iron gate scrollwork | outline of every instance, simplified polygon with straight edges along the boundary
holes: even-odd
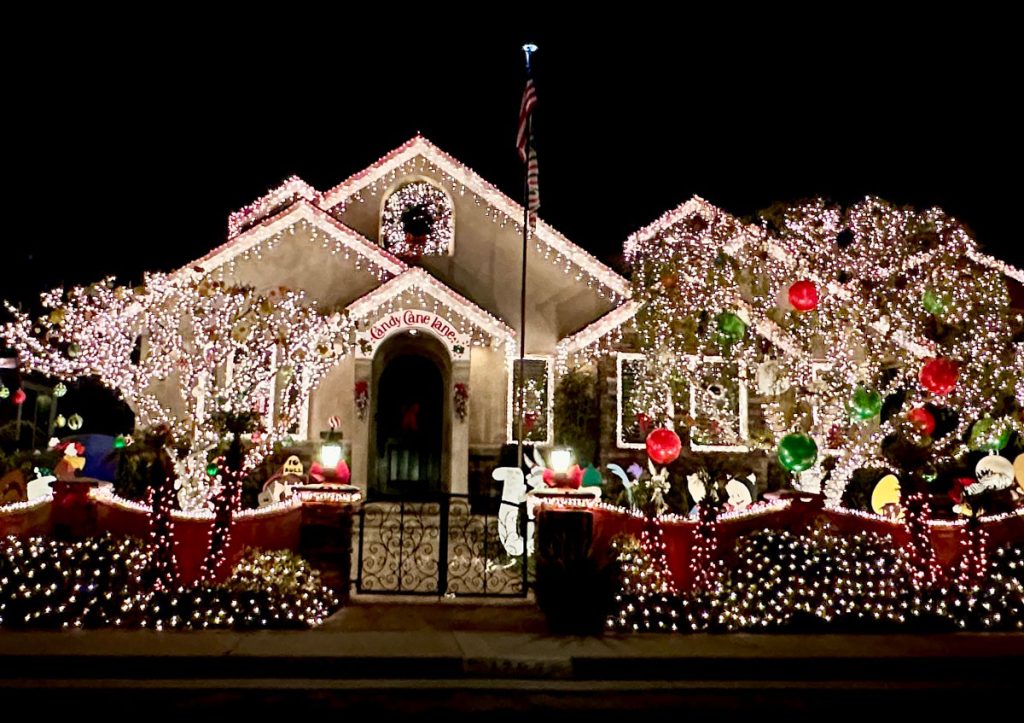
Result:
[[[527,544],[521,544],[521,554],[510,555],[502,542],[503,532],[511,532],[514,538],[522,540],[527,528],[527,506],[493,499],[471,500],[468,495],[444,494],[426,498],[381,499],[365,503],[360,514],[359,553],[357,589],[360,594],[398,594],[452,597],[521,597],[526,595],[528,585]]]

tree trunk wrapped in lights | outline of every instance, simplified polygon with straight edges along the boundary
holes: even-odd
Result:
[[[217,582],[226,571],[224,567],[226,562],[234,516],[239,506],[241,493],[241,484],[246,475],[243,463],[242,435],[252,430],[256,419],[252,413],[226,413],[217,415],[218,424],[229,441],[224,455],[222,468],[217,470],[223,481],[214,500],[215,517],[208,550],[202,568],[201,579],[210,584]]]
[[[152,453],[153,459],[148,463],[151,508],[149,542],[154,580],[154,586],[159,589],[172,590],[178,587],[178,575],[175,550],[173,510],[174,502],[174,467],[166,448],[170,440],[170,430],[163,425],[146,439],[146,445]]]
[[[915,570],[915,576],[918,586],[923,589],[932,588],[940,582],[942,574],[941,566],[937,559],[928,525],[931,518],[929,503],[925,495],[919,493],[911,495],[907,498],[905,519],[910,539],[908,546],[909,558]]]

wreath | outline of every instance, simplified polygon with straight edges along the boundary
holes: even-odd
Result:
[[[443,191],[426,182],[414,182],[401,187],[388,197],[384,205],[382,221],[382,240],[385,248],[399,256],[439,255],[447,253],[454,234],[453,211],[451,201]]]

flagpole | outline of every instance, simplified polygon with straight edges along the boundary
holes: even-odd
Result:
[[[523,235],[521,281],[518,377],[518,387],[516,391],[518,399],[517,466],[522,470],[524,461],[524,435],[525,397],[525,363],[527,259],[529,232],[529,163],[525,163],[523,173]],[[522,46],[525,56],[527,79],[531,77],[531,53],[537,50],[537,45],[527,43]],[[528,142],[532,144],[532,114],[531,114],[527,136]]]

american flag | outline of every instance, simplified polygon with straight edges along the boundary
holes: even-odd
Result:
[[[534,228],[536,224],[536,214],[540,204],[539,198],[538,167],[536,151],[533,144],[532,121],[532,114],[537,101],[535,89],[532,78],[528,78],[525,87],[520,110],[517,137],[517,148],[521,159],[526,165],[527,175],[526,179],[527,187],[528,218],[530,227]]]

